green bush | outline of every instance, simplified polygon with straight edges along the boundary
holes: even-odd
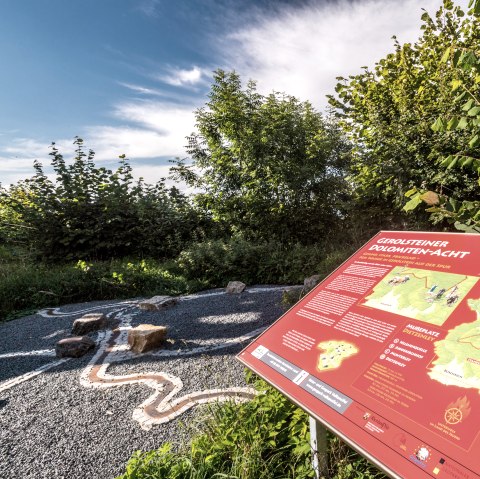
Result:
[[[466,157],[478,157],[480,142],[476,117],[478,82],[477,62],[480,45],[480,18],[478,8],[465,12],[451,0],[443,0],[443,4],[432,18],[426,11],[422,13],[421,33],[415,42],[402,44],[395,38],[391,51],[372,67],[363,67],[363,73],[347,77],[339,77],[335,96],[330,96],[330,103],[336,111],[341,127],[353,144],[350,179],[355,191],[350,197],[351,212],[348,218],[353,225],[368,222],[389,229],[431,229],[427,214],[417,208],[414,215],[406,216],[401,210],[405,202],[405,194],[414,187],[440,192],[457,201],[464,199],[479,201],[478,174],[474,168],[458,166],[473,162]],[[460,58],[468,62],[468,70],[459,66]],[[461,101],[455,100],[459,93],[464,94]],[[456,208],[450,204],[448,212],[455,212]],[[462,110],[468,99],[469,104]]]
[[[161,294],[181,294],[213,287],[224,287],[229,280],[241,280],[248,284],[298,284],[303,282],[304,277],[314,274],[326,275],[345,259],[351,250],[346,246],[343,250],[326,252],[321,247],[295,245],[288,249],[277,242],[253,243],[238,237],[228,240],[212,240],[193,245],[183,251],[177,259],[165,263],[154,260],[120,260],[88,262],[84,260],[65,265],[54,265],[42,263],[32,263],[13,254],[11,250],[0,248],[0,320],[11,319],[43,307],[79,302]]]
[[[129,462],[121,479],[188,479],[226,478],[251,479],[277,479],[290,477],[298,479],[314,477],[309,463],[308,428],[308,419],[305,413],[291,404],[286,398],[262,382],[257,380],[256,387],[261,393],[252,401],[236,405],[232,402],[209,408],[210,413],[203,425],[202,432],[194,437],[190,445],[178,453],[172,452],[171,444],[165,444],[158,450],[144,453],[137,451]],[[268,394],[263,393],[268,388]]]
[[[175,187],[167,188],[163,181],[150,185],[134,181],[131,167],[124,156],[120,156],[119,167],[114,171],[94,165],[94,152],[85,153],[82,139],[75,138],[76,155],[71,165],[67,163],[57,148],[52,143],[51,161],[56,177],[53,182],[48,178],[39,162],[34,163],[35,175],[7,189],[0,187],[0,244],[22,244],[33,253],[36,259],[58,262],[86,259],[102,260],[129,256],[163,258],[175,257],[189,242],[202,238],[211,223],[207,216],[192,206],[188,198]]]
[[[287,243],[315,244],[319,238],[325,238],[341,219],[345,200],[349,196],[350,186],[345,177],[349,162],[350,147],[334,121],[324,117],[308,102],[303,102],[285,93],[259,94],[254,81],[243,84],[238,73],[216,70],[207,103],[195,112],[197,130],[188,138],[186,150],[194,165],[186,165],[184,161],[179,161],[174,169],[175,174],[200,191],[195,196],[195,201],[209,211],[216,220],[224,222],[231,232],[239,232],[249,239],[268,241],[273,238]]]
[[[211,287],[224,286],[227,280],[238,280],[243,281],[247,284],[295,284],[302,283],[305,277],[314,274],[327,275],[346,258],[353,250],[351,245],[338,246],[339,250],[335,250],[331,247],[294,245],[289,247],[275,241],[254,243],[239,237],[234,237],[228,240],[215,240],[207,241],[193,245],[182,252],[177,261],[183,275],[188,279],[201,279]]]

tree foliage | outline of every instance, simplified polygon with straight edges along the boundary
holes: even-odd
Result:
[[[23,244],[31,249],[40,258],[49,260],[102,259],[131,255],[163,258],[177,254],[185,244],[197,235],[201,235],[207,221],[190,204],[187,198],[176,188],[168,189],[162,181],[150,186],[141,181],[134,182],[130,164],[122,155],[116,171],[94,166],[94,151],[85,152],[82,139],[75,138],[76,154],[72,164],[68,164],[55,145],[51,147],[51,161],[56,177],[52,182],[45,173],[41,163],[34,162],[35,176],[0,191],[0,222],[4,240]]]
[[[469,48],[456,41],[447,47],[442,58],[442,62],[449,66],[454,77],[451,83],[451,89],[455,96],[454,101],[457,106],[458,113],[438,117],[431,127],[434,131],[449,135],[463,130],[462,141],[456,154],[444,155],[441,165],[446,171],[454,169],[468,169],[476,173],[480,185],[480,41]],[[415,209],[419,204],[426,203],[430,206],[427,210],[431,215],[432,221],[439,221],[444,219],[454,224],[456,228],[463,231],[480,233],[480,203],[479,188],[470,198],[466,195],[458,199],[442,191],[434,192],[419,188],[415,188],[406,193],[411,199],[403,208],[407,210]],[[473,9],[472,13],[478,21],[467,24],[464,28],[476,29],[478,35],[480,8],[480,0],[469,2]]]
[[[344,168],[348,154],[348,148],[341,134],[332,122],[325,119],[308,103],[282,93],[273,93],[267,96],[259,94],[252,80],[244,88],[238,74],[219,70],[215,74],[207,105],[196,111],[196,131],[188,140],[187,151],[195,163],[191,168],[180,162],[174,170],[176,174],[192,185],[203,190],[196,197],[196,201],[211,212],[214,218],[229,225],[232,231],[240,232],[249,238],[262,239],[275,238],[285,242],[299,240],[305,243],[319,242],[332,229],[340,216],[343,198],[347,187],[344,178]]]
[[[471,136],[465,128],[451,128],[448,132],[430,128],[436,119],[461,115],[461,105],[453,100],[457,94],[451,90],[458,76],[443,59],[446,48],[454,44],[461,50],[477,50],[480,42],[478,34],[480,26],[477,17],[471,14],[467,15],[449,0],[445,0],[433,19],[425,12],[422,16],[422,36],[413,44],[408,43],[401,45],[395,38],[394,51],[378,62],[373,70],[366,68],[361,74],[339,79],[336,89],[337,96],[329,98],[341,120],[342,126],[355,145],[352,166],[352,179],[356,187],[356,201],[382,206],[385,211],[399,211],[404,203],[404,195],[415,186],[443,192],[453,199],[478,195],[477,177],[472,170],[440,167],[443,159],[461,150]]]

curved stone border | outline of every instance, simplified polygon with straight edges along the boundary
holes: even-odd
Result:
[[[250,388],[230,388],[209,390],[196,392],[174,399],[175,395],[181,391],[183,384],[180,378],[163,372],[153,372],[120,376],[107,374],[108,367],[113,363],[143,356],[144,354],[133,353],[128,349],[127,338],[133,317],[137,315],[139,311],[130,312],[121,311],[116,314],[116,319],[121,321],[119,327],[111,332],[102,333],[101,345],[89,364],[83,371],[80,378],[80,382],[84,387],[97,388],[105,388],[122,386],[130,384],[144,384],[155,391],[148,398],[133,411],[132,418],[138,422],[142,428],[148,430],[155,424],[162,424],[170,421],[191,408],[200,404],[230,400],[243,401],[253,398],[255,391]],[[207,351],[219,346],[226,347],[238,341],[228,341],[229,344],[215,345],[197,348],[193,350],[167,351],[160,351],[155,354],[166,353],[161,356],[176,357],[195,354]]]

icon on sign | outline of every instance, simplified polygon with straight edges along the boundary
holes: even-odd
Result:
[[[459,398],[454,402],[449,404],[446,409],[444,415],[444,419],[446,423],[452,425],[460,423],[464,419],[471,413],[470,403],[465,395],[463,398]]]
[[[426,446],[424,445],[420,445],[410,457],[410,459],[417,463],[417,464],[420,463],[425,466],[429,459],[431,454],[431,450]]]
[[[386,355],[385,357],[385,354],[381,354],[383,355],[380,355],[380,359],[382,360],[385,359]]]
[[[394,344],[390,344],[389,347],[391,349],[392,349],[396,346]]]
[[[399,342],[399,339],[394,339],[393,341],[395,344]]]
[[[268,352],[268,349],[263,346],[260,345],[251,353],[255,358],[260,359]]]
[[[389,354],[391,350],[389,349],[387,349],[383,352],[385,352],[385,354]]]
[[[364,420],[368,420],[370,417],[370,413],[366,412],[363,417]]]

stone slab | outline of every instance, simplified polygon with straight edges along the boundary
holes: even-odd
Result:
[[[238,294],[242,293],[245,289],[246,288],[246,284],[242,282],[238,281],[230,281],[227,286],[226,289],[226,293],[231,294]]]
[[[174,306],[178,301],[178,299],[170,296],[155,296],[151,298],[138,303],[138,307],[142,310],[149,311],[158,311],[166,309]]]
[[[129,330],[128,335],[128,343],[132,351],[138,353],[143,353],[159,347],[162,345],[165,340],[167,333],[167,328],[164,326],[157,326],[149,324],[141,324],[136,327]]]
[[[72,333],[76,336],[81,336],[103,329],[107,328],[107,319],[104,313],[90,313],[74,321],[72,329]]]

